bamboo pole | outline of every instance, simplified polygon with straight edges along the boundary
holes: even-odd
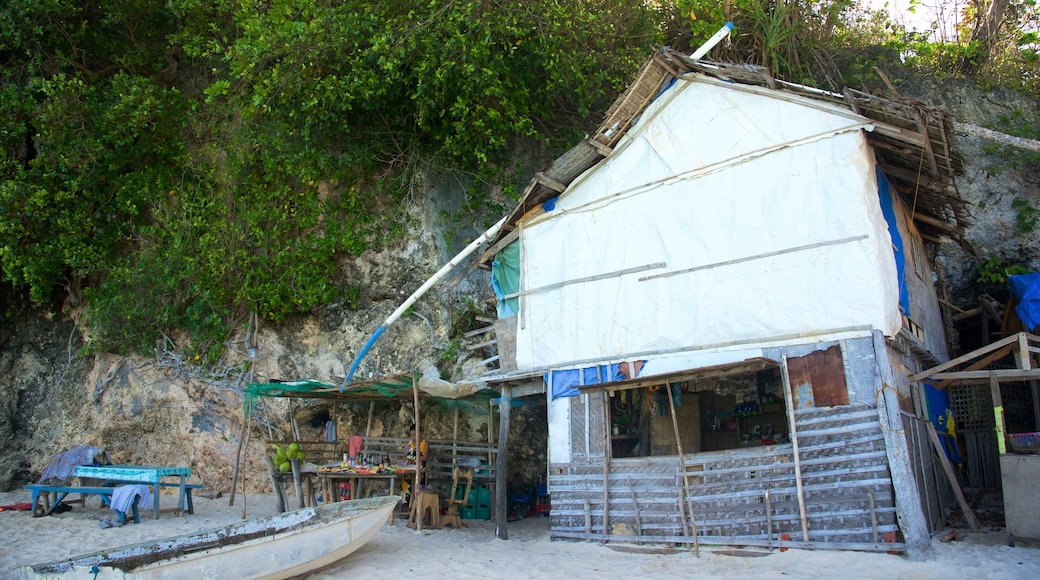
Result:
[[[676,440],[679,457],[679,462],[682,474],[683,484],[683,489],[688,508],[690,525],[694,541],[694,549],[695,557],[699,557],[699,544],[696,520],[693,508],[688,476],[681,441],[673,395],[669,384],[665,384],[664,387],[667,393],[670,409],[671,418]]]
[[[633,486],[631,480],[628,480],[628,484],[631,497],[633,504],[636,527],[636,536],[642,536],[642,526],[640,508],[636,494]]]
[[[456,465],[457,457],[458,428],[459,426],[459,414],[460,412],[458,407],[454,408],[453,429],[452,454],[452,460],[453,466]]]
[[[1006,435],[1006,426],[999,381],[997,377],[991,376],[989,382],[990,389],[993,402],[993,407],[995,423],[995,430],[999,453],[1002,455],[1007,452]]]
[[[277,513],[282,513],[286,511],[286,507],[285,498],[281,488],[281,484],[278,478],[277,471],[270,456],[265,456],[265,463],[267,467],[272,484],[276,503],[276,507]]]
[[[243,447],[243,455],[242,459],[243,467],[243,471],[247,470],[248,462],[248,445],[251,434],[251,429],[248,428],[249,422],[247,419],[247,426],[245,440]],[[242,491],[242,520],[246,519],[247,515],[247,499],[246,484],[247,478],[243,476],[242,481],[243,490]],[[158,488],[155,493],[159,493]]]
[[[507,456],[509,435],[512,386],[502,386],[499,408],[499,433],[498,450],[496,458],[496,507],[495,511],[496,531],[496,537],[503,540],[508,540],[507,519],[507,475],[508,467]]]
[[[365,433],[366,440],[370,435],[373,422],[374,408],[375,404],[375,400],[371,400],[370,403],[367,421]]]
[[[782,355],[781,374],[784,387],[784,393],[792,445],[800,520],[802,531],[803,541],[808,542],[809,540],[806,510],[804,496],[797,431],[794,410],[793,394],[789,374],[786,354]]]
[[[611,465],[612,446],[610,420],[610,407],[609,395],[603,391],[602,396],[603,405],[602,410],[603,417],[604,447],[603,476],[603,530],[604,542],[610,534],[609,520],[610,512],[609,485],[609,477]]]
[[[964,514],[966,520],[973,531],[979,531],[979,524],[977,519],[967,502],[952,466],[950,463],[936,431],[930,420],[925,419],[925,423],[931,444],[937,454],[939,463],[953,490],[956,498]]]
[[[419,396],[416,377],[412,376],[413,403],[414,405],[413,416],[415,427],[415,438],[414,442],[416,453],[416,463],[414,483],[412,494],[412,508],[415,512],[416,530],[420,532],[423,528],[423,514],[419,512],[420,502],[419,498],[420,490],[420,484],[422,476],[421,442]]]
[[[766,517],[767,531],[768,547],[772,548],[773,531],[772,518],[772,512],[770,491],[766,489],[765,494]]]
[[[233,471],[229,501],[229,506],[234,506],[234,502],[236,493],[237,482],[243,445],[246,435],[248,429],[249,417],[244,417],[243,425],[240,433],[238,445],[236,449],[236,454]]]

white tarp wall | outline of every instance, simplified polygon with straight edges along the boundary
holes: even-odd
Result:
[[[862,131],[871,128],[868,121],[845,110],[787,96],[783,100],[758,89],[697,78],[691,82],[680,80],[649,107],[610,157],[573,182],[552,211],[527,220],[522,227],[520,317],[517,332],[518,368],[558,367],[581,361],[614,359],[742,341],[757,342],[795,334],[877,327],[890,336],[900,329],[897,280],[891,242],[879,204],[873,158]],[[625,274],[610,274],[663,263],[661,267]]]

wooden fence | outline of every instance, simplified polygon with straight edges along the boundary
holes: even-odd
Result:
[[[796,413],[808,543],[803,540],[792,445],[788,444],[684,455],[698,540],[704,544],[817,547],[875,551],[903,550],[905,545],[894,541],[897,528],[892,486],[876,407],[861,404],[829,408],[801,410]],[[605,470],[603,460],[551,465],[550,490],[552,496],[551,535],[557,538],[676,544],[692,543],[679,506],[684,485],[678,456],[614,459]]]

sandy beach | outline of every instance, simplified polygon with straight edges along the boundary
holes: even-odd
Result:
[[[368,577],[408,578],[434,575],[455,578],[694,578],[738,577],[799,579],[822,578],[921,579],[956,578],[987,579],[1040,578],[1040,549],[1033,545],[1008,547],[1008,536],[1002,531],[966,534],[964,538],[946,543],[933,540],[936,560],[916,564],[899,555],[803,550],[736,555],[732,549],[704,547],[699,558],[684,550],[666,554],[633,552],[628,547],[549,540],[548,518],[531,518],[509,524],[509,540],[496,540],[493,522],[466,520],[467,528],[417,531],[408,528],[403,520],[387,525],[361,549],[335,565],[312,576],[317,579]],[[101,529],[99,521],[112,518],[112,511],[100,507],[96,496],[89,497],[86,508],[75,504],[70,512],[34,519],[28,511],[0,511],[0,576],[10,578],[19,566],[58,560],[79,554],[241,522],[243,497],[239,494],[231,507],[227,496],[215,499],[195,498],[195,514],[178,517],[166,512],[157,520],[143,514],[141,523]],[[273,497],[250,494],[244,498],[247,516],[252,519],[274,514]],[[31,501],[28,491],[0,493],[0,506]],[[162,497],[167,507],[174,501],[170,495]]]

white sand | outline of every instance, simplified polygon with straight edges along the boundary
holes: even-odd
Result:
[[[699,559],[687,552],[667,554],[631,553],[593,543],[549,541],[547,518],[532,518],[509,524],[509,540],[496,539],[492,522],[467,521],[468,528],[414,531],[399,521],[393,526],[386,526],[365,546],[335,566],[312,577],[326,579],[355,577],[402,578],[433,575],[444,578],[713,578],[717,577],[790,578],[966,579],[971,580],[1040,578],[1040,547],[1009,547],[1004,532],[970,534],[962,541],[943,543],[933,541],[936,560],[914,564],[902,556],[833,551],[775,551],[762,557],[733,557],[705,547]],[[89,499],[86,509],[76,504],[71,512],[34,519],[28,511],[0,512],[0,578],[10,577],[18,566],[64,559],[73,555],[230,524],[242,519],[242,495],[229,507],[227,496],[217,499],[195,498],[195,514],[181,517],[165,512],[157,521],[143,511],[141,523],[103,530],[97,523],[114,513],[99,506],[96,495]],[[251,519],[273,514],[274,498],[250,494],[246,499],[247,514]],[[0,505],[30,501],[28,491],[0,493]],[[164,506],[172,506],[173,496],[163,496]]]

